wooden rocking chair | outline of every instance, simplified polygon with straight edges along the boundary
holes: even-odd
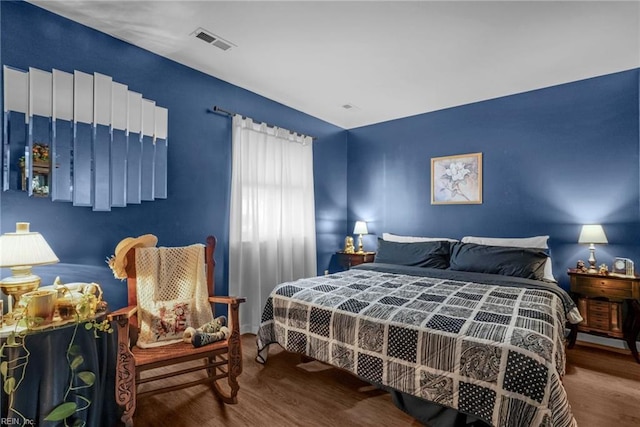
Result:
[[[121,419],[126,426],[133,426],[133,416],[138,398],[204,383],[210,383],[214,392],[224,403],[236,404],[239,387],[237,377],[242,373],[242,355],[239,325],[239,304],[245,301],[243,297],[214,296],[214,272],[215,262],[213,256],[216,244],[216,238],[210,235],[207,239],[205,254],[207,284],[209,296],[208,303],[220,303],[228,305],[229,328],[231,332],[230,338],[199,347],[183,342],[150,348],[141,348],[135,345],[139,329],[137,311],[135,248],[127,252],[127,265],[128,307],[120,309],[109,314],[108,318],[117,322],[118,342],[116,371],[116,402],[125,409]],[[156,381],[197,371],[205,368],[208,377],[172,385],[157,386]],[[142,378],[141,372],[191,361],[200,359],[204,361],[203,365],[177,366],[169,373],[164,370],[160,373],[146,372]],[[138,393],[138,385],[153,382],[156,388]],[[227,379],[228,387],[219,385],[218,381]]]

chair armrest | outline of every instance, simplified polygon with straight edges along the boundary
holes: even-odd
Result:
[[[209,302],[216,303],[233,304],[237,304],[242,303],[246,301],[245,297],[223,296],[212,296],[214,297],[209,297]]]
[[[108,320],[111,321],[124,319],[128,319],[135,315],[137,311],[137,306],[133,305],[131,306],[125,307],[112,312],[107,315]]]

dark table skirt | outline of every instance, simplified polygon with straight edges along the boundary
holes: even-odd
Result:
[[[77,329],[72,325],[28,334],[24,340],[24,346],[4,348],[2,362],[8,362],[8,376],[14,377],[17,384],[12,403],[3,388],[0,392],[0,415],[3,425],[17,425],[58,426],[65,424],[61,421],[45,421],[44,418],[56,407],[64,402],[76,402],[79,407],[85,407],[88,403],[77,396],[82,396],[91,402],[87,408],[76,412],[73,417],[80,419],[88,426],[103,426],[110,427],[116,425],[119,416],[114,394],[117,333],[108,334],[98,331],[98,338],[94,337],[94,331],[85,329],[84,324],[79,324]],[[69,386],[78,387],[86,385],[77,375],[81,372],[92,372],[95,376],[95,381],[92,386],[69,392],[65,399]],[[75,370],[76,374],[72,375],[71,364],[78,356],[82,356],[82,361]],[[72,338],[77,354],[66,357]],[[72,418],[67,418],[68,424],[73,425]],[[2,344],[6,343],[6,338],[2,338]]]

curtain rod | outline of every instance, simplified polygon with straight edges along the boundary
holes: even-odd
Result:
[[[224,109],[217,106],[214,106],[212,111],[216,113],[222,113],[227,115],[232,116],[238,114]],[[288,131],[299,135],[306,136],[310,137],[312,140],[316,140],[317,138],[313,136],[309,135],[305,133],[299,132],[292,130]],[[275,125],[264,122],[254,121],[255,123],[260,124],[264,124],[268,127],[272,128],[279,127]],[[247,118],[246,116],[242,116],[243,118]]]

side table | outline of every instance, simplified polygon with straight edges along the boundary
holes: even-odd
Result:
[[[369,263],[374,261],[375,257],[375,252],[368,252],[348,254],[341,251],[337,251],[336,254],[339,264],[346,270],[347,270],[354,266],[364,263]]]
[[[578,331],[624,339],[636,361],[640,364],[640,358],[637,348],[636,342],[640,329],[640,276],[632,277],[613,275],[586,274],[571,268],[568,272],[570,279],[570,290],[584,321],[572,330],[569,339],[569,348],[573,347]]]

